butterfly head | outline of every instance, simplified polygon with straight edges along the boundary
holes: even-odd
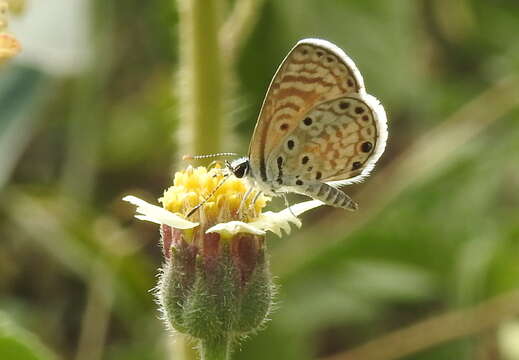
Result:
[[[250,163],[248,158],[247,157],[243,157],[230,162],[226,162],[226,164],[229,170],[238,178],[242,178],[248,175],[250,170]]]

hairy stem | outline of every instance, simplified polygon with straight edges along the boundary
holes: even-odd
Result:
[[[218,339],[205,340],[201,340],[200,344],[201,354],[201,360],[226,360],[230,359],[231,348],[229,339],[226,337],[222,337]]]
[[[178,0],[180,16],[180,58],[181,64],[179,81],[181,98],[181,121],[183,128],[180,134],[183,151],[196,154],[205,154],[218,152],[221,148],[223,133],[223,102],[225,93],[223,80],[222,57],[220,49],[218,36],[220,27],[220,0]]]
[[[171,359],[190,360],[199,360],[198,351],[194,348],[194,344],[193,340],[189,339],[187,335],[178,332],[174,334],[174,339],[172,349],[173,355]]]

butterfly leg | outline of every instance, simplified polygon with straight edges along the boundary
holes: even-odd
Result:
[[[350,196],[349,196],[341,190],[326,183],[322,182],[294,179],[296,181],[290,181],[293,179],[289,179],[284,183],[292,188],[294,192],[300,193],[321,201],[328,205],[353,211],[358,210],[358,204],[352,200]]]
[[[294,216],[297,220],[297,217],[293,212],[289,202],[285,193],[281,193],[281,197],[282,196],[285,203],[285,205],[289,210],[293,217]]]
[[[222,180],[216,186],[210,194],[197,205],[191,209],[188,213],[186,217],[188,218],[190,217],[201,207],[209,200],[213,197],[213,196],[218,190],[227,180],[230,175],[231,174],[225,174],[222,176],[224,176]]]
[[[250,187],[246,192],[243,197],[240,203],[238,210],[238,215],[240,219],[243,219],[243,210],[246,203],[247,199],[251,194],[253,190],[253,187]],[[252,204],[254,204],[253,202]]]
[[[264,193],[260,190],[258,190],[253,199],[250,206],[251,206],[251,211],[254,215],[256,217],[257,215],[255,211],[255,206],[256,202],[261,194]]]

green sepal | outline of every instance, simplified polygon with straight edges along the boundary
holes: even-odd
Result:
[[[200,256],[197,259],[196,273],[197,274],[194,286],[184,308],[184,322],[189,334],[195,337],[203,339],[213,339],[222,336],[227,336],[233,329],[233,325],[235,322],[236,310],[239,305],[239,290],[236,284],[238,284],[238,274],[237,269],[233,266],[227,246],[222,246],[221,252],[219,257],[215,259],[205,259]]]
[[[196,276],[195,272],[196,264],[196,250],[185,243],[178,248],[174,247],[171,248],[171,256],[170,260],[166,262],[159,283],[159,302],[162,306],[162,310],[171,326],[179,332],[186,333],[187,329],[184,325],[184,306],[192,291]]]
[[[242,293],[240,308],[240,315],[238,318],[233,330],[238,333],[243,335],[256,330],[264,323],[268,320],[268,315],[272,308],[274,290],[274,286],[272,282],[268,262],[263,249],[258,256],[258,262],[247,284],[245,284]]]
[[[252,260],[252,272],[244,271],[243,264],[240,265],[240,259],[236,259],[237,254],[232,254],[230,241],[222,241],[216,254],[204,257],[200,250],[196,250],[191,245],[186,243],[172,247],[171,256],[166,263],[160,282],[158,298],[170,326],[178,331],[209,342],[232,341],[258,329],[266,320],[272,306],[273,286],[264,247],[260,248]]]

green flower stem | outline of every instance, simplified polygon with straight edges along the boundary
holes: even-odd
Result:
[[[197,349],[194,348],[194,342],[186,335],[179,332],[176,332],[174,336],[175,338],[173,342],[173,354],[172,359],[179,360],[199,360],[199,355]]]
[[[181,94],[181,118],[184,129],[181,133],[182,150],[194,154],[206,154],[220,151],[223,140],[223,101],[225,96],[223,63],[218,36],[221,24],[221,0],[178,0],[180,16],[180,60],[181,64],[179,85]]]
[[[221,339],[201,340],[200,344],[201,352],[201,360],[229,360],[231,351],[230,340],[227,338],[219,338]]]

